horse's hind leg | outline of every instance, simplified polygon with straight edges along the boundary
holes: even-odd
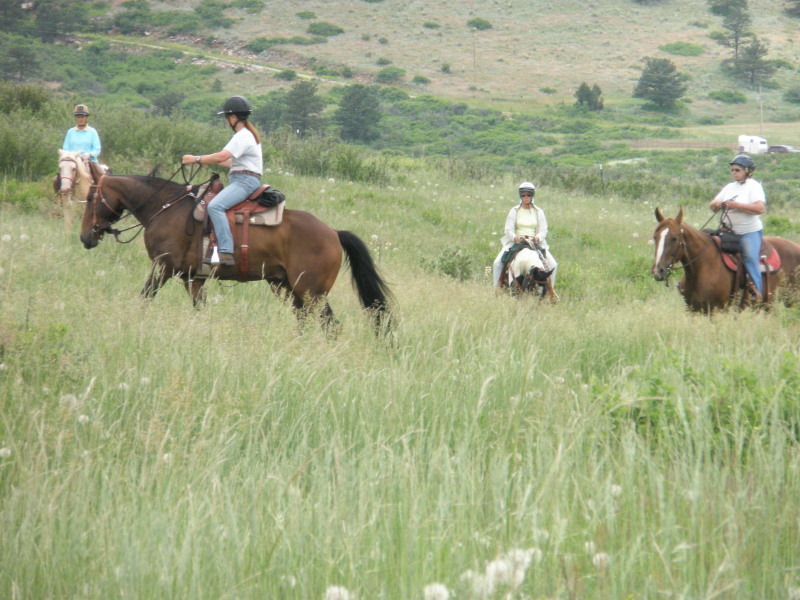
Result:
[[[335,318],[332,310],[327,301],[323,301],[323,305],[320,311],[319,317],[322,328],[328,337],[333,338],[337,337],[341,329],[341,325],[337,319]]]
[[[207,299],[206,289],[204,286],[206,279],[205,277],[197,277],[189,279],[184,279],[184,287],[190,295],[194,307],[198,308],[206,305]]]

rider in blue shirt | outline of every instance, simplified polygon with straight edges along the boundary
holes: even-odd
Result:
[[[88,124],[89,111],[86,105],[80,104],[75,107],[74,112],[76,120],[76,126],[68,130],[61,149],[72,152],[77,151],[87,154],[91,161],[96,162],[101,150],[101,145],[99,136],[96,130]]]

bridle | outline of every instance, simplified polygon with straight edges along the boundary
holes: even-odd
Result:
[[[674,270],[685,269],[699,259],[712,242],[711,237],[707,240],[702,249],[693,257],[687,260],[688,252],[688,247],[685,238],[683,226],[680,226],[678,240],[679,251],[675,252],[672,259],[665,269],[665,285],[669,287],[669,278]],[[675,267],[674,263],[681,260],[681,266]]]
[[[138,223],[122,230],[114,229],[110,226],[121,220],[125,216],[125,208],[118,210],[111,206],[103,192],[103,184],[107,175],[103,173],[96,185],[92,186],[94,190],[92,196],[92,233],[101,240],[106,232],[113,234],[116,241],[120,243],[130,243],[158,216],[165,211],[188,197],[195,198],[194,194],[190,189],[160,207],[158,211],[154,214],[144,223]],[[105,220],[105,225],[101,227],[97,210],[101,203],[113,214],[114,220]],[[132,237],[126,240],[121,240],[118,235],[134,229],[139,229]],[[159,192],[161,188],[154,192],[150,197],[141,203],[140,207],[145,204]],[[128,215],[133,213],[129,210]]]
[[[74,158],[66,157],[59,160],[59,166],[63,162],[72,162],[75,166],[75,173],[79,172],[78,171],[78,167],[77,162]],[[72,182],[74,185],[75,177],[68,177],[61,175],[59,168],[59,175],[60,179],[63,179]]]

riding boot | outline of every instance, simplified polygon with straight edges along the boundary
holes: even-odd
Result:
[[[759,306],[762,302],[763,298],[761,293],[759,293],[755,286],[755,285],[752,281],[748,281],[749,290],[751,295],[751,302],[753,306]]]

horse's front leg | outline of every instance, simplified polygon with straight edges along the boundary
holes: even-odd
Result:
[[[166,280],[167,276],[165,268],[163,264],[156,260],[157,261],[153,261],[150,273],[141,292],[141,296],[148,300],[154,298],[160,288]]]

